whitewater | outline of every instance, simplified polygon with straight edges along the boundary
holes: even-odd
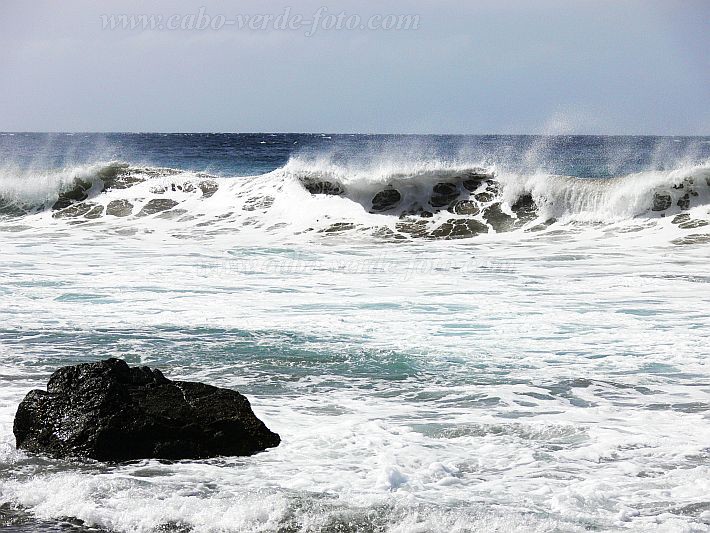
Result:
[[[463,532],[468,531],[710,531],[710,274],[710,139],[702,138],[481,136],[467,137],[267,134],[16,134],[0,134],[0,525],[10,531],[305,531]],[[56,367],[111,357],[159,368],[172,378],[202,381],[242,391],[265,424],[282,436],[281,446],[251,457],[172,462],[149,460],[117,464],[54,460],[16,450],[11,427],[16,408],[29,389],[42,388]]]

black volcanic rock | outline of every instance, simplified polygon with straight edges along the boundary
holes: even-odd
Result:
[[[489,231],[488,226],[474,219],[450,219],[430,233],[429,236],[433,238],[452,239],[457,239],[470,238]]]
[[[501,210],[501,204],[497,202],[486,208],[483,213],[483,217],[490,226],[497,232],[501,232],[510,231],[513,227],[515,223],[515,219]]]
[[[523,222],[527,222],[537,218],[537,205],[530,194],[526,194],[519,197],[511,207],[511,209],[516,215],[518,219]]]
[[[247,399],[238,392],[200,383],[168,380],[160,371],[144,367],[129,367],[124,360],[113,359],[60,368],[50,376],[46,391],[31,390],[18,407],[13,427],[17,448],[58,457],[73,457],[112,461],[119,461],[146,458],[176,459],[250,455],[281,443],[279,435],[270,431],[254,414]]]
[[[88,198],[88,193],[92,187],[92,183],[76,178],[73,180],[73,188],[59,194],[57,201],[53,204],[52,209],[57,210],[66,208],[70,206],[74,203],[83,201]]]
[[[165,198],[167,199],[153,199],[147,202],[139,212],[136,216],[140,217],[152,215],[158,213],[169,210],[178,205],[178,202],[174,200]]]
[[[300,180],[305,189],[314,195],[320,194],[327,195],[341,195],[344,193],[344,189],[342,185],[335,181],[330,181],[323,179],[319,179],[311,177],[302,177]]]
[[[690,194],[686,193],[678,200],[677,205],[683,210],[688,210],[690,207]]]
[[[474,216],[478,214],[480,210],[477,203],[473,201],[469,200],[459,200],[454,202],[449,206],[448,210],[454,214]]]
[[[453,183],[441,182],[434,185],[431,198],[430,199],[430,204],[434,207],[442,207],[447,205],[458,198],[460,194],[457,185]]]
[[[127,200],[124,199],[120,200],[114,200],[108,203],[106,207],[106,215],[112,215],[118,217],[124,217],[128,216],[132,213],[133,205]]]
[[[671,207],[672,203],[672,198],[669,194],[656,192],[654,195],[653,202],[652,211],[663,211]]]
[[[394,208],[401,200],[401,195],[399,191],[395,189],[386,189],[377,193],[372,200],[372,212],[379,212],[384,211]]]
[[[218,190],[219,186],[216,181],[212,180],[203,180],[198,185],[199,189],[203,192],[203,198],[209,198],[215,194]]]
[[[88,213],[96,205],[90,203],[82,202],[80,203],[72,204],[53,213],[53,218],[72,218],[79,217]]]

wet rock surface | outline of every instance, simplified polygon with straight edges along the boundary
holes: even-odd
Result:
[[[428,234],[429,224],[428,220],[406,218],[395,225],[395,229],[399,232],[414,237],[423,237]]]
[[[145,179],[141,177],[133,175],[126,174],[124,175],[118,175],[111,179],[104,181],[105,185],[105,189],[126,189],[145,181]]]
[[[691,219],[690,214],[686,213],[682,213],[675,216],[671,221],[672,224],[676,224],[679,228],[684,229],[692,229],[709,225],[710,223],[709,221],[701,219]]]
[[[490,226],[497,232],[502,232],[509,231],[514,227],[515,219],[508,214],[503,212],[500,203],[495,203],[484,210],[483,217]]]
[[[672,203],[672,198],[670,194],[657,192],[654,195],[652,211],[663,211],[671,207]]]
[[[432,207],[443,207],[448,205],[459,197],[460,193],[456,184],[443,182],[441,183],[437,183],[433,188],[430,203]]]
[[[160,371],[146,367],[130,367],[120,359],[109,359],[103,361],[60,368],[50,376],[46,391],[34,390],[29,392],[18,408],[13,428],[18,448],[59,458],[67,457],[88,458],[107,461],[120,461],[145,458],[176,459],[250,455],[280,444],[280,437],[268,429],[254,414],[247,399],[238,392],[200,383],[168,380]]]
[[[710,222],[705,220],[695,219],[691,219],[687,221],[681,223],[677,226],[682,229],[693,229],[706,226],[710,224]]]
[[[89,203],[76,203],[57,211],[51,215],[53,216],[51,217],[60,219],[63,218],[74,218],[83,216],[87,214],[92,209],[93,205]]]
[[[478,202],[485,203],[491,202],[494,198],[494,194],[487,192],[482,192],[481,193],[477,193],[474,197]]]
[[[110,215],[118,217],[125,217],[131,214],[133,209],[133,205],[127,200],[113,200],[107,204],[106,209],[106,215]]]
[[[97,219],[101,217],[105,208],[101,205],[96,205],[92,207],[91,208],[84,216],[87,219]]]
[[[210,180],[204,180],[199,183],[198,187],[202,192],[203,198],[208,198],[214,195],[218,191],[219,187],[216,181]]]
[[[336,195],[340,195],[344,193],[344,189],[342,185],[334,181],[323,180],[312,178],[302,178],[300,181],[304,187],[312,194]]]
[[[397,206],[401,200],[402,197],[399,191],[395,189],[386,189],[377,193],[372,200],[372,212],[379,212],[391,209]]]
[[[473,192],[478,189],[485,180],[490,178],[490,175],[484,174],[472,174],[467,176],[462,183],[463,187],[469,192]]]
[[[710,243],[710,234],[692,234],[670,241],[674,244],[679,245],[688,245],[705,244]]]
[[[474,216],[478,214],[480,210],[477,203],[473,201],[469,200],[460,200],[453,203],[449,206],[449,211],[455,214],[462,215]]]
[[[677,206],[681,208],[681,210],[688,210],[690,207],[690,195],[691,194],[687,193],[682,196],[682,197],[678,199]]]
[[[434,238],[453,239],[457,239],[470,238],[483,233],[487,233],[489,230],[488,226],[476,220],[470,219],[450,219],[430,233],[430,236]]]
[[[92,183],[76,178],[73,183],[73,186],[70,190],[60,193],[57,201],[53,204],[52,209],[57,210],[64,209],[77,202],[82,202],[88,198],[88,193],[92,187]]]
[[[342,222],[338,222],[340,223],[335,223],[320,231],[322,233],[337,233],[352,230],[356,228],[356,226],[354,223]]]
[[[53,218],[61,219],[66,218],[77,218],[82,217],[89,220],[98,219],[103,215],[104,207],[101,205],[90,202],[80,202],[72,204],[68,207],[55,211],[52,215]]]
[[[146,203],[136,216],[140,217],[147,216],[161,212],[166,211],[178,205],[177,201],[170,199],[153,199]]]
[[[496,195],[500,192],[500,185],[496,181],[489,179],[485,180],[486,186],[486,191]]]
[[[514,213],[521,222],[528,222],[534,220],[538,215],[538,208],[531,195],[527,194],[519,197],[511,207],[512,212]]]

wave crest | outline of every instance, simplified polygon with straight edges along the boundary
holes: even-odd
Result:
[[[230,233],[293,235],[310,233],[328,235],[356,232],[394,239],[457,239],[518,230],[525,232],[546,231],[552,224],[609,223],[635,219],[658,220],[670,214],[681,229],[705,226],[710,218],[710,166],[680,168],[669,171],[652,171],[611,178],[581,178],[543,174],[516,174],[494,167],[431,161],[357,168],[293,159],[284,166],[264,175],[230,178],[169,168],[132,166],[120,161],[66,169],[53,173],[0,175],[0,214],[7,216],[37,215],[44,220],[68,219],[77,224],[99,219],[140,227],[166,219],[172,227],[181,226],[185,232]]]

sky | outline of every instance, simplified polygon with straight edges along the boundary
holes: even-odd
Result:
[[[710,135],[710,3],[706,0],[595,0],[363,1],[233,1],[229,2],[47,1],[0,1],[0,131],[316,132],[485,134],[496,133]],[[186,25],[202,6],[212,22],[221,16],[236,23],[216,29],[103,29],[102,15],[160,15]],[[378,25],[373,16],[417,15],[418,27],[406,29],[327,28],[325,16],[342,14]],[[295,14],[312,21],[320,9],[322,24],[287,29],[266,24],[267,28],[238,27],[238,15],[284,15],[290,5],[291,23]]]

